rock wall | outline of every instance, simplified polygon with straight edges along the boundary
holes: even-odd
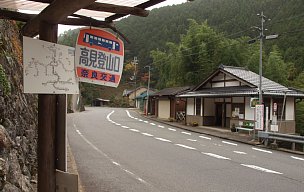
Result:
[[[37,156],[36,152],[37,144],[37,98],[33,95],[27,94],[23,94],[23,77],[22,54],[22,49],[18,27],[14,21],[0,20],[0,191],[9,192],[17,192],[22,191],[26,192],[31,191],[36,191],[35,185],[37,178]]]

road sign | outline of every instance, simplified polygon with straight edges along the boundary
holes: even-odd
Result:
[[[76,71],[79,81],[102,85],[113,87],[118,87],[121,77],[123,68],[124,54],[124,46],[123,41],[111,33],[101,29],[95,28],[82,28],[79,33],[76,44],[75,59]]]
[[[255,129],[258,130],[263,130],[264,126],[263,128],[264,120],[264,105],[256,105],[255,110]]]
[[[74,61],[74,48],[44,41],[27,37],[23,37],[23,52],[24,74],[24,93],[59,94],[78,94],[79,92],[78,83],[76,79]]]

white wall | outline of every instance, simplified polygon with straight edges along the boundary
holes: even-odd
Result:
[[[251,108],[250,105],[250,99],[251,99],[250,97],[246,97],[245,100],[245,120],[254,120],[254,118],[255,108]]]
[[[194,103],[194,98],[187,98],[187,107],[186,112],[187,110],[187,115],[194,115],[194,106],[195,108]]]
[[[239,86],[240,84],[240,82],[238,81],[227,81],[226,83],[225,81],[225,86],[228,87],[235,86]]]
[[[294,98],[290,97],[287,97],[286,99],[286,103],[285,120],[295,120],[295,113],[294,115],[295,111]]]
[[[170,116],[170,100],[159,100],[158,115],[159,119],[160,118],[168,119]]]
[[[212,98],[205,98],[204,101],[204,116],[215,116],[215,108],[214,99]]]

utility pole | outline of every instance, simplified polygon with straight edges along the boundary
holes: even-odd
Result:
[[[263,63],[262,56],[263,43],[264,33],[264,24],[266,16],[262,13],[264,12],[262,10],[261,14],[257,14],[259,17],[260,15],[261,21],[260,36],[259,35],[260,45],[260,51],[259,68],[259,104],[262,104],[263,103],[262,90],[262,61]]]
[[[146,66],[145,65],[145,69],[147,67],[148,69],[148,84],[147,95],[146,110],[146,117],[148,114],[149,109],[148,111],[149,103],[149,97],[150,83],[150,73],[151,67],[152,66],[148,65]]]
[[[138,107],[136,105],[136,95],[137,83],[136,85],[137,79],[137,67],[138,61],[137,57],[134,57],[133,62],[133,63],[135,67],[134,75],[135,83],[135,88],[134,103],[134,108]]]

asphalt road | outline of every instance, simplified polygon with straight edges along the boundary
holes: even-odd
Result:
[[[283,152],[269,150],[235,142],[227,141],[214,137],[189,132],[146,119],[130,109],[110,108],[87,108],[87,111],[68,115],[68,139],[77,164],[81,181],[86,192],[148,192],[152,191],[165,192],[252,192],[304,192],[304,157]]]

